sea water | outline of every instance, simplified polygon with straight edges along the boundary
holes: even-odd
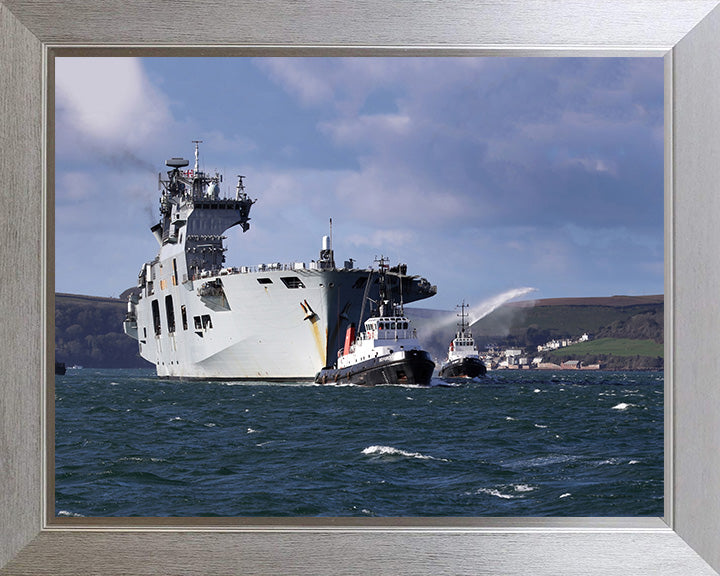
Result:
[[[448,388],[436,379],[431,387],[387,386],[368,388],[353,386],[321,386],[310,383],[218,382],[167,381],[156,378],[152,370],[71,370],[55,379],[55,506],[57,516],[663,516],[663,372],[499,371]]]

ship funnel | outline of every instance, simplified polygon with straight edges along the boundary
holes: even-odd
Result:
[[[355,323],[351,323],[348,327],[346,333],[346,337],[343,350],[343,355],[348,355],[350,351],[350,348],[355,341],[356,331]]]

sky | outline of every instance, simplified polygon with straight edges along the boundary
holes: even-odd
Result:
[[[159,220],[158,172],[165,171],[165,159],[181,156],[194,161],[193,140],[200,140],[200,168],[223,174],[222,192],[233,197],[238,173],[245,176],[246,192],[254,199],[249,232],[234,227],[227,232],[227,266],[316,260],[331,219],[336,263],[353,258],[357,267],[369,267],[379,255],[408,265],[408,273],[422,276],[438,287],[437,295],[416,305],[452,311],[461,301],[476,303],[515,293],[520,299],[663,294],[663,58],[361,57],[339,58],[173,58],[58,58],[56,62],[55,291],[113,297],[135,285],[140,266],[156,257],[158,246],[149,228]]]

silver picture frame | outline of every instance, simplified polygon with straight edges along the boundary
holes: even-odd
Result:
[[[720,342],[714,331],[720,324],[720,268],[715,261],[720,238],[720,195],[715,191],[720,178],[720,11],[717,0],[555,1],[550,0],[362,1],[205,0],[194,2],[75,0],[48,3],[29,0],[0,0],[0,174],[2,178],[0,221],[0,367],[0,574],[484,574],[713,575],[720,567],[720,399]],[[53,348],[53,111],[50,102],[55,55],[125,53],[129,54],[396,55],[553,55],[664,57],[665,65],[665,334],[665,513],[663,518],[535,518],[233,519],[208,521],[183,518],[57,519],[52,515],[53,481],[49,474],[54,436],[51,387]]]

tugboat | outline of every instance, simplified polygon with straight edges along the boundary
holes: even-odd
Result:
[[[379,300],[375,302],[365,297],[375,305],[370,317],[364,322],[364,331],[357,335],[355,325],[351,324],[347,329],[344,348],[338,351],[337,361],[334,366],[324,368],[316,375],[315,382],[322,384],[352,384],[369,386],[391,384],[416,385],[429,385],[435,366],[429,354],[421,348],[414,329],[410,327],[410,321],[404,314],[402,303],[397,304],[388,298],[386,283],[387,264],[385,258],[381,258],[375,261],[379,263]],[[366,287],[371,285],[372,269]]]
[[[450,344],[448,352],[448,359],[441,367],[439,374],[439,378],[470,378],[485,375],[487,370],[485,365],[479,357],[478,350],[471,333],[465,321],[466,318],[465,309],[469,306],[463,302],[458,306],[462,312],[458,315],[461,319],[458,325],[460,329]]]

